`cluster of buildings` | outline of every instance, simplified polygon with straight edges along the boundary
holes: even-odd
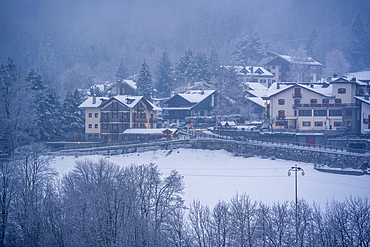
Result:
[[[133,96],[137,87],[133,80],[125,80],[102,86],[102,91],[111,97],[90,97],[79,107],[85,110],[85,139],[93,141],[114,141],[131,140],[134,133],[136,138],[140,134],[146,138],[150,138],[150,132],[156,132],[156,137],[173,135],[176,130],[163,128],[162,122],[157,121],[159,115],[178,126],[185,123],[185,119],[207,116],[211,115],[217,103],[217,86],[222,85],[231,71],[236,75],[238,83],[242,86],[246,101],[251,102],[271,131],[288,131],[304,133],[322,133],[326,131],[336,131],[366,134],[370,132],[370,107],[369,92],[370,73],[356,73],[345,76],[332,78],[326,81],[321,81],[322,65],[310,58],[298,59],[269,52],[271,59],[265,63],[263,67],[249,66],[222,66],[214,75],[211,83],[204,85],[200,84],[181,93],[177,93],[170,98],[165,100],[160,107],[141,96]],[[314,142],[313,139],[306,142]]]

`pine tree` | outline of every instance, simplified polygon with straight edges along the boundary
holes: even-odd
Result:
[[[184,56],[180,57],[179,61],[176,67],[176,71],[175,72],[177,81],[182,82],[186,82],[186,75],[187,71],[192,59],[193,59],[193,52],[190,47],[186,49],[185,52]]]
[[[307,51],[307,55],[310,57],[315,57],[316,45],[318,34],[316,27],[315,27],[311,30],[310,34],[305,50]]]
[[[370,52],[370,31],[366,27],[366,23],[363,17],[358,12],[353,20],[351,27],[352,36],[350,52],[352,62],[354,69],[359,70],[364,69],[370,67],[370,58],[369,60]]]
[[[197,55],[192,57],[190,61],[187,69],[185,74],[187,79],[192,82],[204,81],[208,82],[210,79],[210,73],[208,67],[208,62],[207,58],[205,54],[201,52],[199,52],[196,54]]]
[[[219,57],[218,58],[218,53],[214,45],[213,44],[209,57],[208,61],[209,69],[210,73],[213,74],[220,68]]]
[[[253,65],[257,65],[260,60],[265,56],[265,46],[260,33],[258,29],[254,29],[256,30],[251,34],[253,35],[247,35],[244,37],[236,41],[234,50],[232,54],[233,55],[233,59],[235,63],[242,66]]]
[[[129,76],[127,68],[124,62],[122,57],[120,63],[120,64],[116,71],[115,75],[117,79],[117,80],[121,80],[121,81],[125,79]]]
[[[26,81],[21,79],[18,67],[14,62],[12,58],[8,58],[7,62],[1,64],[0,69],[0,145],[0,155],[10,156],[17,147],[26,143],[32,139],[33,131],[30,127],[33,123],[33,116],[34,118],[31,95],[29,92],[30,86]]]
[[[172,64],[169,57],[168,53],[165,51],[162,56],[157,67],[156,75],[157,73],[156,87],[158,94],[161,97],[170,97],[173,86],[173,81],[174,83],[173,77],[173,73]]]
[[[34,68],[30,69],[30,70],[25,78],[25,82],[26,81],[30,84],[30,88],[35,91],[42,91],[46,89],[46,87],[43,79],[38,69],[36,71]]]
[[[68,91],[63,102],[63,131],[68,135],[75,135],[72,137],[74,137],[79,134],[81,135],[83,133],[84,123],[84,116],[83,112],[79,109],[79,106],[82,102],[79,91],[75,90],[73,94],[71,91]]]
[[[149,67],[144,60],[144,62],[143,62],[140,70],[138,79],[136,83],[137,89],[137,95],[139,95],[144,96],[147,100],[151,101],[154,94],[154,90],[152,78]]]
[[[93,86],[95,87],[91,87],[89,90],[88,96],[89,95],[91,97],[95,94],[96,97],[101,97],[103,96],[103,92],[101,91],[99,87]]]
[[[61,105],[59,101],[59,97],[56,91],[53,86],[49,86],[43,91],[37,93],[35,99],[36,107],[37,125],[40,130],[41,139],[45,140],[53,137],[58,136],[63,134],[61,127],[62,122]]]

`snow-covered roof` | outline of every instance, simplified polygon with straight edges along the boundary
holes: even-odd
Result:
[[[351,79],[351,78],[355,77],[357,79],[355,80],[364,81],[370,81],[370,71],[362,71],[360,72],[356,72],[347,74],[347,78]]]
[[[269,63],[277,57],[279,57],[285,60],[290,63],[295,64],[302,64],[309,65],[322,66],[322,64],[314,60],[313,58],[309,57],[305,57],[300,60],[301,59],[295,59],[294,57],[286,55],[282,55],[275,53],[271,53],[275,55],[273,58],[266,63],[264,64],[268,64]]]
[[[233,121],[220,121],[220,123],[223,127],[224,126],[227,124],[230,126],[236,126],[236,123]]]
[[[182,97],[191,103],[198,103],[202,101],[210,95],[214,93],[216,91],[214,90],[191,90],[186,93],[178,94],[178,95]]]
[[[314,84],[311,86],[307,86],[303,84],[291,84],[291,85],[277,83],[273,83],[269,89],[268,88],[267,93],[262,97],[270,97],[288,89],[293,87],[297,85],[308,90],[322,95],[326,97],[333,97],[332,92],[332,86],[331,84],[327,86],[329,87],[323,87],[323,85],[319,84]],[[279,88],[278,89],[278,84],[279,84]]]
[[[225,68],[229,70],[232,69],[239,75],[241,76],[258,77],[266,77],[273,78],[273,74],[266,70],[265,68],[257,66],[244,66],[246,67],[240,66],[221,66],[220,69]]]
[[[134,89],[136,90],[137,89],[136,82],[135,82],[132,80],[123,80],[123,82],[124,82]]]
[[[93,97],[90,97],[86,99],[79,107],[80,108],[97,108],[101,105],[103,100],[107,100],[110,98],[106,97],[96,97],[96,100],[94,104],[93,101]]]
[[[125,134],[140,134],[161,135],[165,133],[163,132],[167,130],[173,133],[177,131],[177,129],[161,128],[157,129],[127,129],[122,133]]]
[[[267,100],[264,100],[260,97],[247,97],[246,95],[246,99],[252,102],[253,102],[258,105],[262,107],[266,106],[264,105],[266,101]]]
[[[134,108],[138,103],[141,99],[145,98],[143,96],[139,96],[123,95],[117,95],[112,97],[114,98],[122,103],[126,105],[130,108]],[[153,108],[154,111],[160,111],[161,109],[162,108],[158,107],[152,103],[150,101],[146,100]],[[130,101],[131,103],[128,103],[128,99]]]
[[[370,99],[367,100],[363,97],[359,96],[355,96],[354,98],[361,101],[362,102],[367,104],[370,105]]]

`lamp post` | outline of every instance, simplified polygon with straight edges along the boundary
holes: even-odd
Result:
[[[296,231],[295,235],[296,239],[296,246],[298,246],[298,202],[297,185],[297,172],[300,171],[302,172],[302,176],[306,175],[303,169],[303,168],[297,166],[297,164],[294,165],[296,166],[291,167],[288,171],[288,176],[292,175],[291,174],[291,171],[294,171],[295,173],[295,219]]]

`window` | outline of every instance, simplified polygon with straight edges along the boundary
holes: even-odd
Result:
[[[321,121],[317,121],[319,122],[315,122],[315,126],[323,126],[323,122]]]
[[[112,102],[112,106],[113,108],[117,108],[118,106],[118,102]]]
[[[302,126],[310,126],[311,124],[311,122],[309,121],[303,121],[302,124]]]
[[[285,115],[285,114],[284,110],[279,110],[278,113],[278,119],[284,119]]]
[[[92,117],[92,113],[89,113],[89,118],[91,118]]]
[[[113,127],[114,131],[115,130],[118,128],[117,124],[114,124]]]
[[[312,104],[317,104],[317,99],[311,99],[310,102]]]
[[[92,136],[90,135],[89,134],[88,139],[92,139]]]
[[[346,109],[346,116],[352,116],[352,109]]]
[[[108,113],[104,113],[104,118],[107,119],[108,117]]]
[[[285,103],[285,99],[279,99],[278,102],[279,105],[284,105]]]
[[[294,91],[294,96],[297,97],[301,97],[301,88],[295,88]]]
[[[275,124],[277,126],[285,126],[285,124],[286,126],[285,121],[276,121]]]
[[[98,118],[98,113],[95,113],[95,118]]]
[[[94,139],[98,139],[98,135],[94,135]]]
[[[312,110],[299,110],[299,116],[312,116]]]
[[[329,99],[322,99],[322,104],[329,104]]]
[[[104,129],[108,129],[108,124],[104,124]]]
[[[300,99],[294,99],[294,103],[295,105],[300,104]]]
[[[275,65],[274,66],[273,64],[272,69],[275,69]]]
[[[89,128],[92,128],[92,124],[89,124]]]
[[[97,129],[98,128],[98,124],[95,124],[95,128]]]
[[[314,116],[327,116],[327,110],[314,110]]]
[[[335,104],[341,104],[341,99],[335,99]]]
[[[342,124],[342,122],[334,122],[334,126],[337,127],[341,126]]]
[[[351,127],[351,121],[348,121],[347,124],[348,127]]]
[[[329,116],[342,116],[342,110],[329,110]]]
[[[338,90],[338,94],[345,94],[346,93],[346,89],[344,88],[339,88]]]
[[[113,113],[113,118],[117,118],[118,117],[118,113],[114,112],[116,113]]]

